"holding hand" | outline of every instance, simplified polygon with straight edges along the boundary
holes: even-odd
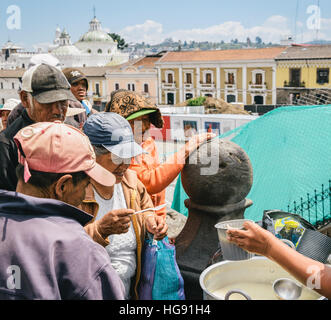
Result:
[[[167,236],[168,229],[168,225],[167,225],[164,217],[152,214],[148,215],[145,221],[147,230],[151,233],[154,234],[154,239],[157,240],[161,240],[165,237]]]
[[[269,232],[258,225],[252,222],[248,221],[249,222],[245,222],[243,226],[246,230],[228,229],[227,234],[227,240],[237,245],[241,248],[252,253],[267,256],[270,242],[271,238],[273,235]]]
[[[111,211],[105,215],[102,219],[96,221],[98,231],[104,239],[108,238],[110,235],[117,234],[123,234],[128,232],[131,225],[131,217],[135,210],[127,209],[120,209]]]

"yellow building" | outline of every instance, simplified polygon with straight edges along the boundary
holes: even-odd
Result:
[[[277,64],[277,104],[326,104],[331,103],[331,87],[330,78],[331,56],[331,45],[315,46],[296,45],[286,49],[275,59]]]
[[[88,91],[88,99],[95,109],[99,111],[103,111],[107,102],[110,100],[110,93],[108,90],[108,82],[106,76],[107,72],[116,67],[82,67],[78,69],[87,76],[89,86]]]
[[[230,50],[200,51],[168,52],[155,64],[158,71],[158,105],[172,105],[181,103],[191,98],[202,96],[210,96],[216,98],[220,98],[230,103],[256,104],[269,105],[276,104],[276,66],[275,57],[287,48],[285,47],[277,47],[273,48]]]

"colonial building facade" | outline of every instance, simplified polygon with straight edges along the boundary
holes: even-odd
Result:
[[[331,45],[315,46],[305,46],[297,45],[289,47],[285,50],[275,59],[277,64],[277,103],[286,105],[289,104],[331,104],[331,84],[330,79],[331,57]]]
[[[257,104],[276,104],[276,64],[275,59],[286,47],[274,47],[276,48],[231,50],[203,51],[169,52],[166,54],[155,64],[158,72],[158,104],[163,105],[171,105],[181,103],[191,98],[202,96],[210,96],[216,98],[220,98],[230,103]]]
[[[157,71],[155,67],[155,63],[163,56],[163,53],[159,53],[161,54],[152,55],[126,63],[111,69],[107,72],[106,77],[108,80],[108,88],[109,92],[111,92],[120,89],[124,89],[138,92],[148,98],[155,103],[157,103],[158,92],[158,88]]]

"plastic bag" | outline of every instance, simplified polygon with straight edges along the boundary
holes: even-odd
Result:
[[[185,300],[184,287],[184,282],[176,261],[176,255],[175,246],[169,243],[168,236],[161,241],[156,241],[152,239],[153,235],[148,234],[148,239],[145,240],[142,256],[142,269],[141,278],[138,290],[140,300]]]
[[[290,241],[297,247],[306,229],[311,230],[315,230],[314,226],[300,216],[296,214],[280,211],[275,210],[273,211],[264,211],[263,222],[263,228],[269,231],[274,234],[277,238],[281,239],[285,239]]]

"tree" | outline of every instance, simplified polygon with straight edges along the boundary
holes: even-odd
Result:
[[[117,41],[117,45],[118,49],[122,50],[128,47],[128,44],[126,44],[124,39],[119,35],[115,33],[109,33],[109,37],[110,35],[114,41]]]
[[[257,36],[256,38],[256,42],[259,46],[260,45],[262,44],[262,40],[261,37]]]

